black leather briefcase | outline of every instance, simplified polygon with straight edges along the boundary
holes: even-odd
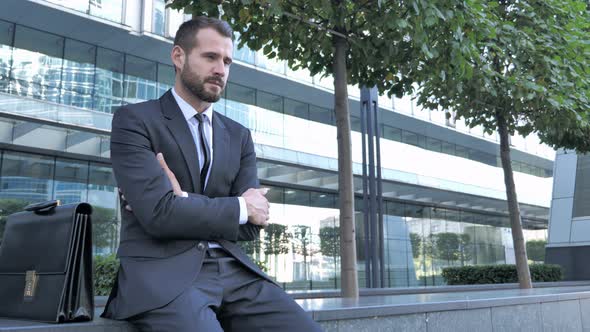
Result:
[[[71,204],[60,206],[58,200],[28,205],[24,211],[8,216],[3,239],[0,248],[0,316],[4,317],[58,323],[63,322],[92,320],[94,311],[92,268],[92,244],[91,217],[92,207],[86,203]]]

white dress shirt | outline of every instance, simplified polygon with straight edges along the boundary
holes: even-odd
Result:
[[[199,169],[202,169],[204,162],[204,154],[201,147],[200,137],[198,127],[199,123],[195,116],[198,112],[177,94],[173,87],[171,91],[187,122],[195,143],[199,161]],[[206,187],[213,165],[213,135],[212,118],[214,114],[213,109],[211,104],[206,110],[201,113],[203,116],[203,131],[210,149],[210,166],[206,176],[204,188]],[[241,197],[237,197],[240,207],[239,223],[244,224],[248,221],[247,210],[245,199]],[[220,247],[218,243],[214,242],[209,242],[209,247]],[[188,193],[184,192],[183,193],[182,197],[188,197]]]

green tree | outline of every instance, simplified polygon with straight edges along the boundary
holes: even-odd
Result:
[[[469,250],[471,246],[471,240],[469,234],[459,234],[448,232],[433,234],[433,241],[435,248],[433,251],[433,256],[439,259],[446,260],[449,265],[455,261],[460,261],[462,266],[472,258],[471,251]]]
[[[340,254],[340,231],[338,226],[333,227],[324,227],[320,228],[320,235],[319,233],[320,241],[320,250],[323,255],[336,259]]]
[[[293,235],[287,232],[287,226],[284,225],[271,223],[264,230],[264,252],[266,256],[266,262],[268,262],[269,256],[274,256],[274,262],[275,272],[278,268],[278,255],[283,254],[288,254],[290,246],[290,241]]]
[[[433,237],[435,248],[433,255],[436,258],[447,261],[449,265],[458,259],[459,243],[459,238],[458,234],[445,232],[446,233],[442,233],[434,234]]]
[[[308,257],[313,255],[318,252],[312,245],[312,238],[311,229],[309,226],[301,225],[295,225],[293,235],[293,240],[294,251],[304,257],[304,274],[309,281],[309,274],[308,261]]]
[[[413,66],[420,65],[414,60],[418,53],[431,54],[428,35],[438,36],[439,32],[436,26],[441,20],[461,18],[464,5],[462,1],[430,0],[388,1],[318,0],[171,0],[171,7],[196,15],[205,15],[224,18],[240,36],[240,47],[246,45],[253,50],[262,50],[267,57],[285,60],[291,69],[307,68],[311,74],[334,75],[334,108],[337,128],[340,219],[342,296],[347,297],[358,297],[358,290],[354,212],[354,194],[351,151],[350,116],[348,105],[348,85],[376,86],[380,92],[394,93],[399,97],[412,89]]]
[[[261,244],[262,242],[260,238],[258,238],[252,241],[242,241],[238,242],[238,244],[246,254],[248,254],[251,258],[256,259],[259,257],[259,253],[261,248]]]
[[[418,258],[420,255],[422,247],[422,238],[419,234],[411,232],[409,235],[410,235],[410,242],[412,249],[412,255],[414,259]]]
[[[114,209],[101,207],[94,205],[92,215],[93,241],[94,248],[109,248],[113,252],[118,244],[118,233],[119,231],[118,226],[119,222],[116,218],[116,212]]]
[[[532,240],[526,242],[526,248],[527,254],[529,259],[535,262],[544,262],[545,260],[545,247],[547,243],[545,240]]]
[[[459,242],[458,259],[461,263],[461,266],[464,266],[466,262],[470,261],[472,258],[472,247],[471,238],[469,234],[460,234],[459,237]]]
[[[520,287],[532,288],[523,235],[521,217],[515,187],[510,152],[510,136],[536,133],[541,141],[555,148],[561,147],[585,152],[590,150],[590,129],[588,122],[590,103],[590,44],[588,40],[590,20],[587,2],[572,0],[501,0],[497,1],[467,0],[461,7],[461,20],[454,16],[459,11],[454,11],[438,24],[439,36],[431,41],[430,55],[417,54],[413,81],[419,82],[419,104],[429,109],[444,109],[453,111],[457,118],[463,118],[470,127],[481,126],[488,135],[497,130],[500,140],[500,152]]]

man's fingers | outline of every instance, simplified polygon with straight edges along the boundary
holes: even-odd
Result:
[[[156,156],[159,163],[162,168],[167,172],[169,172],[170,171],[168,167],[166,162],[162,153],[158,153]]]
[[[125,205],[125,209],[129,211],[132,211],[132,209],[130,205]]]
[[[268,192],[271,189],[269,188],[259,188],[258,190],[261,194],[265,196]]]

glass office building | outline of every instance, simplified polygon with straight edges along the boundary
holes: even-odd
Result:
[[[157,98],[174,84],[174,71],[169,58],[173,34],[187,16],[164,7],[163,0],[128,0],[48,1],[4,0],[0,7],[0,233],[7,215],[32,202],[58,198],[66,203],[86,201],[94,205],[94,250],[97,255],[113,253],[117,248],[120,215],[116,187],[110,164],[109,138],[112,114],[121,105]],[[421,111],[410,96],[399,99],[380,96],[379,100],[384,207],[384,245],[385,287],[403,287],[441,285],[441,268],[449,266],[514,263],[514,253],[509,225],[497,135],[485,135],[481,128],[469,128],[461,121],[447,121],[444,112]],[[256,241],[242,244],[246,251],[267,268],[268,273],[287,289],[331,289],[339,287],[339,233],[336,132],[333,110],[333,83],[331,78],[312,77],[305,71],[291,71],[284,62],[267,59],[262,53],[244,49],[235,49],[231,75],[222,100],[215,105],[215,110],[241,123],[252,131],[258,158],[258,174],[262,184],[270,188],[271,224]],[[513,163],[526,240],[545,240],[550,203],[554,153],[531,136],[527,138],[512,137]],[[349,90],[352,128],[358,260],[360,286],[365,286],[365,251],[364,244],[359,89],[351,86]]]

